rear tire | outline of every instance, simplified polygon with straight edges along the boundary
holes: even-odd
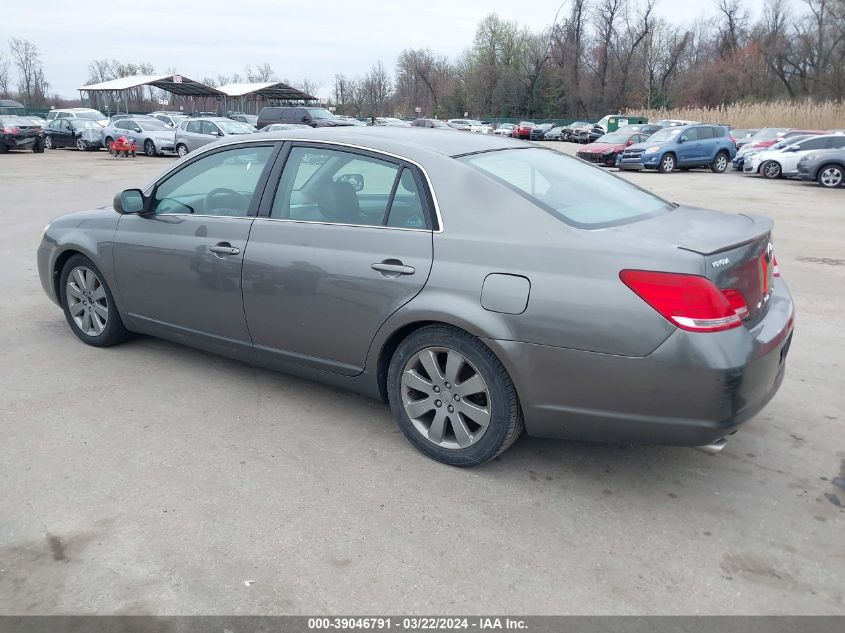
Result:
[[[512,445],[523,431],[523,420],[515,388],[505,368],[493,352],[476,337],[451,326],[435,325],[422,328],[409,335],[398,347],[391,358],[387,379],[387,391],[392,412],[402,433],[422,453],[445,464],[464,467],[478,465],[496,457]]]
[[[124,341],[129,335],[118,312],[112,295],[104,277],[91,260],[82,255],[74,255],[66,262],[60,277],[59,291],[61,304],[67,321],[74,334],[84,343],[97,347],[108,347]]]
[[[47,149],[57,149],[53,143],[52,140],[51,136],[47,135],[49,136],[45,136],[44,144]]]
[[[845,180],[845,169],[839,165],[832,164],[821,167],[818,172],[817,181],[820,185],[826,188],[835,188],[841,186]]]
[[[38,139],[34,145],[33,144],[32,151],[34,153],[43,153],[44,151],[44,145],[43,141],[39,140]]]
[[[782,168],[778,162],[770,160],[764,162],[759,168],[760,175],[767,179],[779,179],[782,175]]]
[[[675,170],[676,164],[676,156],[672,153],[666,153],[661,159],[657,168],[658,172],[663,173],[670,173]]]
[[[717,153],[714,159],[709,166],[712,172],[717,173],[724,173],[727,168],[729,162],[729,158],[726,152],[722,151]]]

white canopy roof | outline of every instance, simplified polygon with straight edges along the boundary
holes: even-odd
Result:
[[[83,86],[78,90],[87,91],[119,91],[146,85],[150,85],[178,95],[189,96],[221,96],[222,92],[214,88],[180,75],[169,75],[137,75],[122,77],[100,83]]]
[[[270,99],[286,100],[293,101],[301,101],[316,100],[316,97],[283,83],[279,82],[261,82],[257,83],[237,83],[225,85],[218,88],[219,91],[230,97],[240,97],[253,94]]]

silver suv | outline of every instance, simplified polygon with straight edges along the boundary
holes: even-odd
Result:
[[[176,128],[175,135],[176,151],[179,156],[184,156],[188,153],[225,136],[252,134],[258,131],[253,126],[223,117],[191,117],[180,122]]]

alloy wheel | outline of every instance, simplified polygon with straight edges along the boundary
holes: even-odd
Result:
[[[153,141],[148,139],[144,145],[144,152],[146,156],[151,157],[155,157],[156,153],[155,145]]]
[[[779,177],[781,169],[778,163],[771,161],[767,162],[764,168],[765,176],[773,179]]]
[[[720,173],[725,171],[727,167],[727,159],[724,154],[720,154],[717,156],[715,165],[716,171]]]
[[[66,294],[69,312],[79,330],[88,336],[99,336],[104,330],[108,322],[109,310],[107,296],[102,282],[93,271],[84,266],[77,266],[68,275],[66,285]]]
[[[402,404],[407,415],[418,432],[429,441],[440,447],[455,450],[468,448],[480,440],[488,428],[491,417],[489,388],[482,375],[468,359],[454,349],[442,347],[427,347],[414,354],[405,365],[401,379],[401,390]]]
[[[52,139],[51,136],[47,135],[44,142],[47,149],[53,149]]]
[[[86,141],[80,138],[78,139],[77,139],[75,144],[78,151],[84,151],[87,149],[87,145]]]
[[[662,167],[665,172],[670,172],[674,170],[675,162],[673,156],[667,154],[662,161]]]
[[[184,145],[179,145],[177,148],[177,153],[179,157],[183,157],[187,155],[188,151],[187,147]]]
[[[832,166],[824,169],[819,176],[819,181],[823,186],[832,188],[840,185],[843,181],[843,173],[841,169]]]

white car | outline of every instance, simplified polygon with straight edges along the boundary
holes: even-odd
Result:
[[[104,127],[110,123],[109,118],[97,110],[89,108],[66,108],[64,109],[53,109],[48,112],[46,119],[49,123],[55,119],[66,118],[77,118],[89,120],[94,120]]]
[[[504,136],[511,137],[515,128],[515,125],[511,123],[503,123],[496,128],[493,133],[495,135]]]
[[[446,122],[457,129],[468,129],[469,132],[487,134],[490,130],[489,125],[482,124],[481,121],[468,119],[451,119]]]
[[[845,134],[826,134],[785,139],[771,148],[752,155],[744,161],[743,172],[748,175],[758,173],[765,178],[772,179],[787,177],[794,177],[798,175],[798,164],[801,158],[814,151],[845,148]]]

